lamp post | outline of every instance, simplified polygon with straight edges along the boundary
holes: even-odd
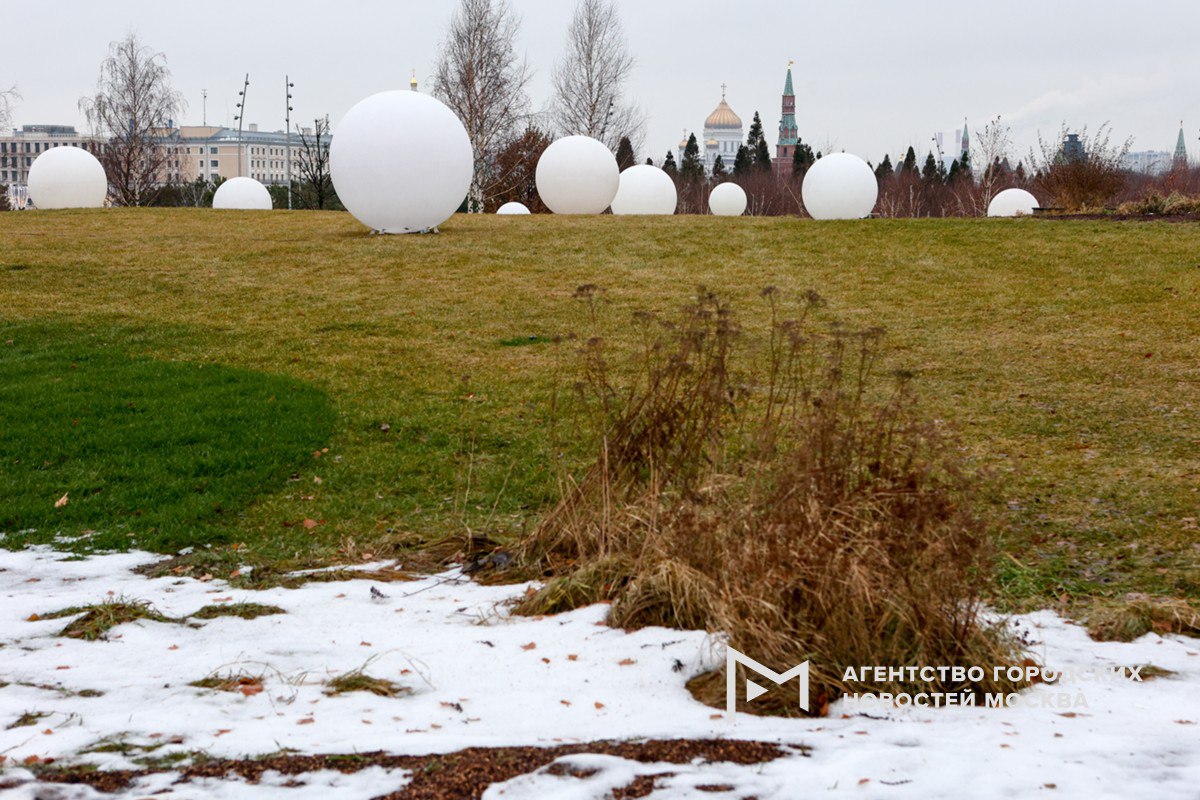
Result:
[[[290,113],[293,109],[291,104],[292,98],[291,89],[295,86],[285,74],[286,111],[285,116],[285,140],[287,195],[288,210],[292,210],[292,154],[290,138]]]
[[[238,177],[241,177],[243,172],[243,158],[242,135],[244,119],[244,103],[246,94],[248,90],[248,72],[244,80],[243,90],[239,91],[239,101],[236,105],[238,113],[235,119],[238,123],[237,143],[238,155]]]

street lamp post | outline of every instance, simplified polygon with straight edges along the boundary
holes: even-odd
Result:
[[[292,98],[291,89],[295,86],[285,74],[286,111],[285,116],[285,136],[287,195],[288,210],[292,210],[292,154],[290,136],[290,113],[293,109],[291,104]]]
[[[239,101],[236,105],[238,109],[238,113],[235,119],[238,123],[237,145],[238,151],[238,177],[241,177],[243,173],[243,156],[242,135],[244,119],[244,104],[249,82],[247,73],[244,80],[243,90],[239,91]]]

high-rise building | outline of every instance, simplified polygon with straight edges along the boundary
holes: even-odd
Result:
[[[774,164],[775,170],[780,174],[789,176],[792,172],[794,152],[799,142],[798,129],[795,117],[795,97],[791,67],[793,63],[789,61],[781,102],[781,114]]]

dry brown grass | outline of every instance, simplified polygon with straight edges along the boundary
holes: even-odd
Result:
[[[641,314],[644,344],[636,377],[625,389],[615,386],[601,338],[585,342],[580,386],[596,441],[597,461],[519,547],[518,562],[551,578],[543,589],[520,603],[524,613],[542,613],[598,600],[613,600],[610,623],[623,626],[664,625],[724,632],[731,645],[765,664],[788,665],[811,659],[817,707],[847,689],[840,678],[850,665],[1000,665],[1020,661],[1018,645],[980,618],[994,563],[993,537],[977,509],[978,484],[954,435],[918,414],[906,374],[884,380],[877,374],[883,334],[877,328],[855,331],[812,321],[823,301],[814,292],[803,295],[796,316],[784,315],[776,291],[763,291],[772,311],[769,337],[747,342],[729,305],[703,289],[676,320]],[[924,686],[931,691],[1008,691],[1011,685]],[[886,683],[869,689],[898,692],[911,687]]]

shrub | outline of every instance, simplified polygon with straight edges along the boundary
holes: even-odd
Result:
[[[908,374],[879,378],[884,332],[816,324],[823,301],[812,291],[802,297],[796,315],[785,319],[778,291],[763,290],[771,316],[767,336],[744,335],[729,304],[703,289],[674,322],[651,314],[637,314],[641,345],[629,385],[619,388],[602,339],[592,338],[582,347],[582,428],[594,434],[596,459],[578,481],[567,481],[562,499],[521,544],[516,561],[548,578],[543,588],[522,601],[519,611],[539,614],[611,599],[610,624],[632,627],[662,625],[723,632],[731,646],[766,664],[784,667],[811,659],[811,688],[819,709],[847,688],[841,680],[846,665],[989,665],[1017,663],[1016,644],[982,620],[982,599],[990,579],[993,551],[989,529],[972,505],[977,478],[965,466],[962,450],[941,424],[918,416]],[[1008,691],[1011,685],[938,686],[945,691]],[[711,700],[723,696],[723,682],[710,677],[701,693]],[[890,683],[873,690],[906,690]]]

